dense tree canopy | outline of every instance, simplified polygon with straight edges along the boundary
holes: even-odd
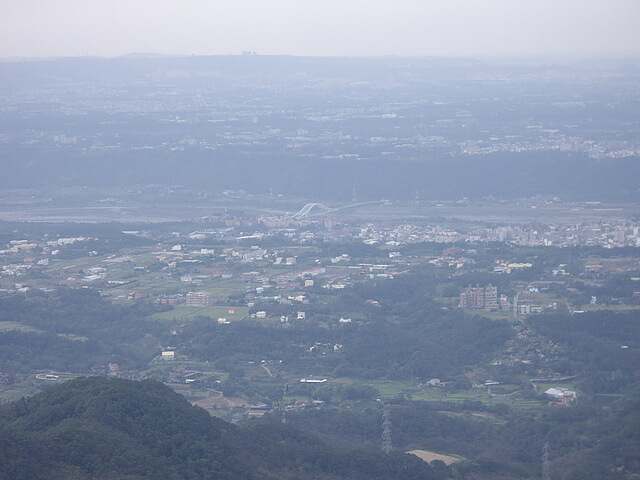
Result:
[[[371,452],[337,450],[306,434],[279,425],[261,426],[244,430],[210,416],[202,409],[192,406],[182,397],[160,383],[151,380],[139,382],[92,377],[73,380],[30,398],[20,400],[0,411],[0,478],[4,480],[127,478],[138,480],[160,478],[176,480],[217,479],[317,479],[322,478],[363,480],[368,479],[407,479],[424,480],[445,478],[418,459],[398,453],[387,457]]]

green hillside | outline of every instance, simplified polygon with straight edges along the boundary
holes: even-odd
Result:
[[[75,479],[121,479],[136,480],[160,478],[174,480],[219,479],[434,479],[444,478],[443,472],[437,473],[424,462],[405,454],[385,455],[361,451],[344,451],[326,445],[310,436],[280,425],[265,425],[243,429],[210,416],[202,409],[192,406],[181,396],[159,382],[148,380],[139,382],[91,377],[76,379],[54,387],[36,396],[19,400],[0,411],[0,480]]]

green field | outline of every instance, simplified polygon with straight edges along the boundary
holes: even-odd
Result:
[[[445,398],[445,394],[442,389],[431,387],[422,387],[410,382],[375,380],[364,382],[368,385],[378,390],[379,394],[382,399],[389,399],[399,395],[403,395],[410,400],[423,401],[438,401]]]
[[[500,320],[515,321],[513,317],[513,312],[504,310],[500,311],[489,311],[483,310],[479,311],[469,310],[465,312],[472,316],[479,316],[493,320]]]
[[[236,293],[245,291],[245,286],[244,279],[239,277],[235,277],[230,279],[216,280],[209,285],[204,285],[201,287],[194,288],[194,290],[209,292],[214,298],[225,299],[231,295]]]
[[[150,296],[168,293],[185,293],[189,291],[204,291],[210,293],[215,301],[224,302],[230,295],[245,291],[245,284],[244,279],[237,277],[229,279],[217,279],[198,286],[186,284],[173,280],[169,280],[161,279],[157,273],[148,273],[136,276],[135,283],[124,287],[125,290],[130,289],[144,293]]]
[[[444,389],[435,387],[420,387],[410,382],[386,381],[368,381],[366,384],[377,389],[381,399],[390,399],[402,394],[406,398],[413,401],[443,401],[452,402],[479,401],[485,404],[492,404],[503,403],[507,400],[510,405],[522,408],[538,408],[543,404],[538,400],[526,398],[519,393],[515,393],[511,395],[492,395],[487,389],[481,388],[475,388],[470,390],[453,392],[448,392]],[[516,386],[510,386],[512,391]]]
[[[596,311],[605,311],[609,310],[617,313],[621,313],[640,310],[640,306],[636,305],[616,305],[594,304],[587,304],[580,307],[580,310],[591,312]]]
[[[217,306],[203,307],[181,306],[175,306],[172,310],[156,313],[151,318],[159,320],[169,321],[174,320],[192,320],[199,316],[204,316],[216,319],[221,317],[225,318],[229,321],[239,320],[247,315],[248,311],[248,307],[239,307]],[[229,307],[235,309],[235,314],[229,314],[228,312]]]
[[[153,377],[154,374],[167,374],[173,372],[180,372],[186,369],[191,370],[198,370],[205,377],[214,377],[223,381],[227,380],[228,376],[228,373],[218,370],[213,369],[213,365],[208,362],[201,362],[186,360],[182,360],[178,359],[170,362],[164,361],[159,361],[151,364],[150,368],[138,372],[139,376],[143,378],[148,377]]]

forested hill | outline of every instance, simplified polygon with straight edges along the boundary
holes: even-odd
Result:
[[[91,377],[76,379],[54,387],[38,395],[17,401],[0,411],[0,480],[77,479],[107,479],[124,478],[135,480],[162,478],[170,480],[225,479],[414,479],[438,479],[447,477],[444,471],[436,471],[416,458],[401,453],[388,455],[359,451],[345,451],[330,447],[313,438],[281,425],[265,425],[246,430],[210,416],[202,409],[192,406],[181,396],[159,382],[149,380],[139,382]]]

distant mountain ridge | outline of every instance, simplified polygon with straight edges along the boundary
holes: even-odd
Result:
[[[241,189],[253,194],[268,193],[303,196],[331,202],[351,199],[355,189],[360,200],[433,200],[492,197],[509,199],[541,195],[559,196],[562,200],[637,202],[640,196],[636,180],[640,174],[640,149],[637,140],[640,106],[635,89],[640,77],[637,65],[629,62],[561,65],[493,64],[489,61],[469,58],[369,58],[244,55],[174,57],[148,53],[137,53],[114,58],[80,57],[0,63],[0,90],[6,92],[0,112],[0,189],[47,189],[73,186],[127,188],[140,184],[182,185],[205,193]]]

